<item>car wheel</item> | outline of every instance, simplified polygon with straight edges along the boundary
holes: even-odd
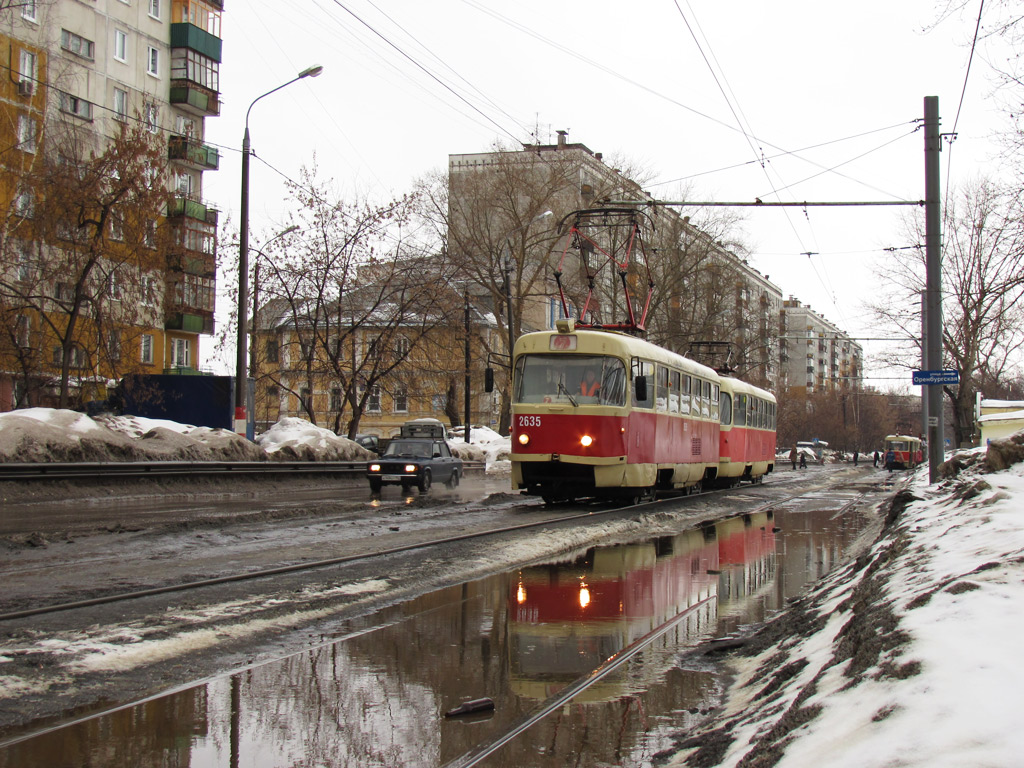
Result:
[[[369,481],[371,492],[376,493],[380,493],[382,489],[383,484],[381,478],[371,478]]]
[[[431,485],[431,474],[429,470],[425,470],[419,479],[418,486],[420,492],[424,493],[428,491]]]
[[[450,478],[447,484],[446,484],[448,488],[453,490],[458,487],[460,481],[458,469],[452,471],[452,473]]]

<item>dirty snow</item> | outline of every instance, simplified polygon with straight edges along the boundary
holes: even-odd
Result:
[[[100,415],[94,419],[76,411],[45,408],[29,408],[0,414],[0,462],[152,461],[365,461],[375,455],[350,440],[300,418],[286,417],[251,442],[228,430],[187,425],[165,420],[128,416]],[[509,440],[486,428],[474,427],[471,431],[471,443],[467,445],[459,435],[449,441],[455,453],[464,459],[487,461],[489,471],[508,471]]]
[[[732,661],[739,682],[731,692],[725,713],[708,728],[731,724],[729,747],[715,760],[701,759],[693,748],[678,753],[669,765],[737,766],[759,761],[751,753],[773,752],[778,768],[856,768],[1020,765],[1024,747],[1024,666],[1020,662],[1020,640],[1024,633],[1024,462],[999,472],[985,472],[985,449],[953,456],[964,467],[958,476],[929,486],[926,466],[917,471],[908,489],[915,495],[887,535],[876,543],[865,562],[839,570],[815,587],[814,612],[823,624],[810,636],[789,636],[755,656]],[[903,640],[883,649],[872,667],[852,674],[852,661],[839,644],[851,641],[857,621],[847,600],[868,577],[880,581],[882,594],[872,600],[889,606],[897,619],[895,629],[866,624],[868,638],[903,635]],[[770,696],[758,696],[773,680],[763,674],[770,658],[772,667],[805,661],[807,665]],[[1024,445],[1024,433],[1017,433],[1013,442]]]

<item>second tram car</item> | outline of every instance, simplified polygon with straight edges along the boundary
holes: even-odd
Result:
[[[773,469],[775,445],[775,396],[741,381],[720,376],[713,369],[630,335],[602,330],[576,329],[572,321],[561,320],[557,330],[532,333],[520,337],[515,346],[512,409],[512,486],[551,502],[587,497],[651,498],[657,490],[698,491],[705,482],[756,482]]]

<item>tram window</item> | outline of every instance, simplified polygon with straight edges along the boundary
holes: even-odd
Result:
[[[514,400],[523,403],[556,403],[597,404],[619,406],[625,405],[625,368],[622,361],[613,357],[596,355],[542,354],[522,355],[516,362]],[[584,393],[581,385],[588,370],[598,374],[596,380],[600,385],[595,389],[592,384],[588,393]]]
[[[703,384],[703,388],[702,415],[705,417],[711,417],[716,414],[712,414],[712,387],[711,382],[705,381]]]
[[[720,416],[720,402],[721,394],[719,385],[712,385],[711,408],[711,417],[717,420]]]
[[[720,407],[720,423],[724,426],[729,426],[732,421],[732,396],[727,392],[721,392]]]
[[[668,412],[668,407],[669,371],[666,367],[659,365],[657,368],[657,381],[656,404],[657,410],[663,412]]]
[[[681,391],[680,404],[681,412],[685,414],[691,413],[691,377],[687,375],[683,375],[681,382]]]
[[[680,381],[681,375],[679,371],[672,370],[670,374],[669,409],[670,413],[680,413]]]
[[[634,358],[632,362],[632,370],[633,392],[632,402],[634,407],[643,408],[653,408],[655,395],[654,364],[650,362]],[[638,393],[645,396],[642,400],[637,397]],[[638,386],[642,380],[643,384]],[[647,391],[638,391],[638,389]]]
[[[735,426],[747,426],[747,396],[744,394],[739,394],[736,396],[735,411]]]

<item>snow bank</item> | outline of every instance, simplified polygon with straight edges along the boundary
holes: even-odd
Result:
[[[293,417],[285,417],[279,421],[269,430],[256,438],[256,442],[263,450],[271,461],[364,461],[374,457],[372,453],[353,441],[335,434],[331,431],[314,425],[305,420]]]

